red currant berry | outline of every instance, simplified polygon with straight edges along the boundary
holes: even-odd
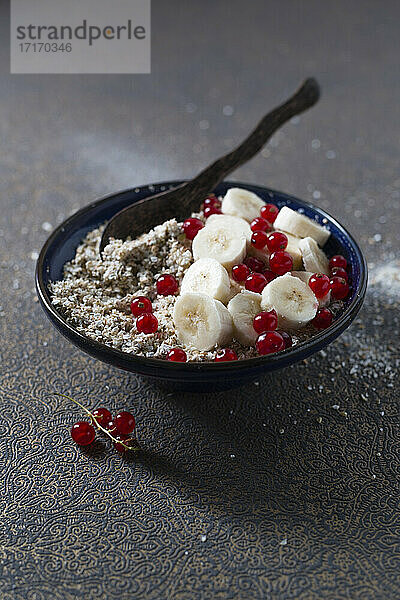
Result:
[[[271,254],[269,258],[269,264],[270,268],[274,273],[278,275],[282,275],[292,270],[293,266],[293,260],[290,254],[283,250],[278,250]]]
[[[138,297],[133,299],[130,305],[130,308],[133,316],[137,317],[144,313],[151,313],[153,309],[152,308],[152,303],[147,297],[143,296]]]
[[[158,328],[158,321],[156,317],[151,313],[144,313],[137,318],[136,322],[136,326],[139,333],[150,334],[155,333]]]
[[[277,277],[275,273],[274,273],[269,269],[265,268],[262,272],[268,283]]]
[[[211,195],[205,199],[203,204],[204,208],[211,207],[221,208],[221,203],[215,195]]]
[[[157,280],[156,285],[157,293],[164,296],[173,295],[178,291],[178,283],[174,276],[169,274],[165,274],[160,276]]]
[[[206,219],[212,215],[215,214],[222,214],[222,212],[220,208],[213,206],[215,207],[208,207],[204,208],[204,216]]]
[[[114,437],[117,441],[113,444],[115,449],[119,452],[123,454],[129,451],[129,449],[132,449],[138,446],[137,442],[135,438],[132,438],[128,435],[127,435],[120,434]]]
[[[282,335],[275,331],[269,331],[271,332],[266,332],[259,335],[256,342],[256,346],[257,352],[261,355],[265,355],[273,353],[278,352],[285,349],[285,343]]]
[[[227,348],[219,350],[215,358],[215,362],[221,362],[238,360],[238,358],[237,354],[234,350]]]
[[[271,230],[271,226],[270,223],[261,217],[257,217],[251,222],[250,227],[253,232],[258,231],[264,231],[266,232]]]
[[[253,327],[256,332],[260,334],[268,331],[272,331],[276,329],[278,322],[277,312],[273,309],[270,311],[265,311],[258,314],[254,317],[253,322]]]
[[[347,282],[344,278],[334,276],[331,278],[330,283],[332,296],[336,299],[343,299],[347,297],[349,292],[349,286]]]
[[[288,240],[287,236],[283,233],[279,232],[272,232],[268,237],[266,242],[268,249],[271,253],[280,250],[285,250],[288,244]]]
[[[134,416],[130,413],[126,411],[122,411],[118,413],[114,419],[114,422],[117,429],[118,433],[123,434],[130,434],[134,430],[136,425]]]
[[[317,312],[316,316],[314,318],[311,322],[313,326],[317,329],[325,329],[327,328],[332,324],[333,316],[330,310],[326,308],[320,308]]]
[[[167,360],[174,362],[186,362],[187,360],[187,356],[185,352],[185,351],[180,348],[173,348],[168,352],[167,356]]]
[[[340,267],[344,269],[346,269],[347,265],[347,261],[344,256],[340,255],[334,255],[329,261],[329,266],[331,270],[335,267]]]
[[[89,423],[85,421],[81,421],[74,424],[71,429],[71,436],[75,443],[81,446],[86,446],[92,443],[95,437],[95,430],[93,426]]]
[[[195,239],[194,238],[197,234],[204,226],[204,224],[200,219],[196,218],[187,218],[183,223],[182,227],[187,239],[191,240]]]
[[[331,269],[331,277],[340,277],[344,279],[348,282],[348,274],[346,270],[340,267],[333,267],[335,268]]]
[[[104,427],[106,427],[109,422],[112,421],[112,415],[110,411],[108,409],[104,408],[99,408],[95,410],[92,413],[95,418],[98,424],[99,424]]]
[[[116,426],[115,425],[114,420],[111,419],[108,423],[104,425],[104,428],[108,430],[110,433],[114,433],[117,432]]]
[[[242,263],[240,264],[234,265],[232,268],[232,278],[237,282],[241,282],[245,280],[250,274],[250,269],[246,264]]]
[[[264,262],[260,259],[253,257],[250,256],[245,258],[244,263],[245,264],[249,267],[250,271],[258,273],[262,273],[266,266]]]
[[[274,223],[275,220],[279,212],[279,210],[277,206],[269,203],[267,204],[261,208],[260,212],[261,216],[265,219],[270,223]]]
[[[251,242],[252,246],[258,249],[261,249],[265,247],[267,243],[268,237],[266,232],[262,231],[256,231],[252,233]]]
[[[286,332],[281,330],[277,330],[277,334],[278,332],[282,337],[284,341],[285,345],[285,349],[287,349],[291,347],[293,342],[292,339],[292,337]]]
[[[318,299],[322,298],[329,292],[330,288],[330,281],[328,277],[324,274],[320,273],[314,273],[309,279],[308,284],[314,294]]]
[[[267,284],[267,279],[263,274],[259,273],[251,273],[246,279],[245,284],[245,288],[250,291],[257,293],[261,293],[264,288]]]

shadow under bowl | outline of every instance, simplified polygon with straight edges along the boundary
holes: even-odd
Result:
[[[48,286],[50,282],[62,279],[64,265],[74,257],[77,248],[88,232],[101,225],[122,209],[146,197],[178,185],[181,180],[147,185],[109,195],[94,202],[75,213],[56,228],[44,245],[37,261],[35,278],[38,297],[46,315],[57,329],[72,343],[91,356],[122,369],[153,379],[157,383],[174,391],[207,392],[231,388],[245,384],[270,371],[281,369],[305,358],[325,347],[339,336],[351,323],[361,308],[366,292],[368,273],[365,259],[357,243],[341,224],[323,210],[289,195],[259,186],[235,182],[223,182],[213,191],[218,195],[224,195],[229,187],[242,187],[255,193],[266,202],[272,202],[280,208],[285,205],[304,214],[329,228],[331,235],[324,249],[328,256],[343,253],[351,268],[351,290],[342,312],[328,329],[318,332],[314,336],[290,349],[271,355],[226,363],[176,363],[160,359],[144,357],[122,352],[95,341],[77,331],[53,306]]]

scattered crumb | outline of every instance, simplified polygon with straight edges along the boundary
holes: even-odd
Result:
[[[287,545],[287,538],[285,538],[281,540],[280,543],[281,546]]]

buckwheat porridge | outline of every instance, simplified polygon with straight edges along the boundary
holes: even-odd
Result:
[[[98,249],[104,226],[89,232],[76,251],[75,257],[65,265],[62,280],[50,283],[53,305],[64,318],[81,333],[103,344],[127,353],[176,361],[222,361],[249,358],[281,351],[297,344],[331,325],[349,291],[346,259],[341,254],[328,259],[322,248],[331,233],[315,221],[285,206],[279,210],[274,204],[267,204],[253,193],[241,188],[230,188],[222,199],[210,195],[204,202],[199,212],[180,224],[173,218],[134,240],[110,240],[101,259]]]

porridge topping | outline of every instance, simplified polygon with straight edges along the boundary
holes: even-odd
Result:
[[[230,188],[222,199],[212,195],[205,199],[200,212],[192,215],[181,224],[173,218],[136,239],[126,241],[111,239],[100,259],[98,249],[103,227],[90,231],[77,249],[75,256],[64,268],[63,280],[50,283],[53,305],[79,332],[99,342],[124,352],[149,357],[163,358],[173,362],[202,361],[231,361],[279,352],[299,343],[332,324],[350,290],[347,259],[339,254],[328,259],[322,248],[331,233],[314,220],[286,206],[279,210],[274,204],[266,204],[255,193],[239,188]],[[81,436],[89,435],[82,425]]]

